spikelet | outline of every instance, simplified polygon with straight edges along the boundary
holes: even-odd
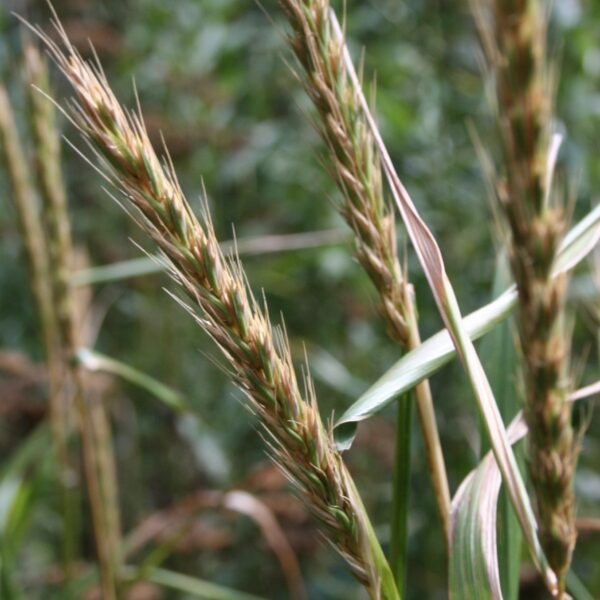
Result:
[[[290,39],[290,44],[305,73],[303,80],[305,89],[320,114],[320,130],[323,138],[329,147],[338,184],[343,193],[344,201],[340,208],[345,219],[355,232],[357,248],[357,258],[373,282],[380,295],[381,307],[391,336],[406,348],[410,336],[408,318],[405,312],[410,304],[409,291],[396,252],[394,211],[384,197],[379,160],[369,128],[360,108],[358,99],[348,78],[342,58],[342,48],[332,34],[329,2],[325,0],[279,0],[293,29]]]
[[[141,116],[122,109],[112,92],[100,67],[85,63],[71,45],[59,23],[54,22],[65,48],[65,52],[39,31],[55,60],[73,87],[76,98],[70,105],[69,114],[96,154],[103,174],[122,194],[134,209],[137,222],[161,249],[169,263],[172,277],[182,286],[191,303],[190,307],[200,325],[213,339],[227,358],[233,378],[249,399],[264,428],[265,436],[278,463],[301,490],[309,506],[322,525],[326,536],[345,558],[354,574],[368,590],[371,598],[398,598],[391,574],[350,476],[317,409],[314,391],[309,378],[305,376],[303,393],[292,364],[289,347],[284,334],[273,329],[265,309],[259,306],[249,289],[240,262],[225,259],[219,247],[206,203],[202,205],[200,218],[196,217],[184,196],[170,162],[161,162],[150,144]]]
[[[332,30],[331,9],[329,0],[279,0],[292,28],[289,42],[304,72],[302,79],[305,89],[319,114],[320,132],[330,151],[335,176],[343,197],[340,212],[354,232],[358,259],[374,285],[379,295],[381,311],[385,319],[389,335],[407,352],[420,345],[415,302],[410,285],[400,265],[397,253],[394,211],[383,190],[380,161],[371,130],[360,105],[360,100],[348,74],[342,54],[344,49]],[[415,390],[421,427],[424,436],[428,462],[441,521],[447,538],[449,530],[450,494],[428,381],[423,381]]]
[[[571,422],[571,406],[569,402],[568,360],[569,346],[563,323],[566,276],[551,277],[552,265],[567,226],[565,212],[558,196],[551,188],[550,132],[553,93],[550,70],[547,63],[547,10],[539,0],[516,2],[496,0],[489,5],[494,25],[475,0],[475,7],[490,67],[495,75],[504,167],[504,176],[498,187],[498,199],[504,211],[511,233],[509,251],[512,270],[519,294],[519,329],[524,366],[525,414],[530,433],[529,470],[535,492],[541,541],[549,562],[559,578],[559,597],[564,594],[566,578],[575,542],[573,479],[577,452]]]

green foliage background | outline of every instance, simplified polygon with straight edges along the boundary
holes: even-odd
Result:
[[[134,106],[133,79],[154,141],[159,144],[162,130],[187,196],[198,197],[204,180],[220,238],[253,236],[344,227],[334,208],[339,197],[323,163],[324,149],[312,126],[310,104],[288,65],[294,62],[285,45],[283,21],[276,0],[265,0],[262,7],[243,0],[54,0],[54,4],[70,35],[85,54],[88,36],[95,45],[113,88],[125,105]],[[467,2],[444,0],[347,0],[347,31],[356,57],[364,46],[366,78],[376,73],[378,119],[400,175],[437,238],[465,314],[486,302],[491,296],[498,240],[481,171],[466,125],[473,121],[488,148],[494,153],[494,130],[480,68],[482,61]],[[209,358],[214,348],[192,321],[161,289],[172,285],[162,275],[97,287],[93,292],[103,320],[95,348],[149,373],[184,393],[204,424],[193,433],[184,417],[174,415],[140,390],[121,384],[111,386],[110,402],[119,472],[124,529],[129,532],[142,518],[201,489],[244,487],[262,495],[251,478],[270,464],[252,418],[240,403],[240,394]],[[253,290],[264,290],[272,316],[282,313],[299,363],[305,344],[323,415],[342,411],[398,357],[398,349],[389,341],[377,312],[375,295],[347,245],[244,259]],[[560,162],[568,189],[576,195],[575,218],[586,211],[600,192],[600,4],[587,0],[557,1],[552,24],[561,78],[557,101],[558,129],[567,135]],[[286,597],[286,588],[276,562],[252,523],[212,516],[209,523],[232,534],[233,543],[218,551],[199,548],[171,555],[168,567],[272,598]],[[143,238],[101,188],[101,180],[69,147],[64,148],[64,168],[76,241],[88,248],[91,264],[104,264],[141,255],[129,238],[145,244]],[[5,176],[0,172],[0,348],[20,351],[35,360],[42,359],[36,323]],[[445,598],[445,557],[419,434],[414,439],[408,598]],[[479,427],[472,399],[459,366],[451,365],[431,381],[453,490],[478,458]],[[386,414],[366,424],[348,459],[382,540],[387,540],[394,421]],[[318,543],[311,522],[287,523],[299,556],[310,599],[360,598],[358,588],[330,547]],[[47,597],[36,583],[42,571],[57,561],[57,498],[48,480],[19,548],[18,579],[30,597]],[[17,106],[24,104],[18,43],[22,30],[10,10],[46,27],[50,13],[42,0],[5,0],[0,8],[0,71]],[[574,287],[575,362],[580,384],[598,380],[597,354],[598,302],[595,287]],[[600,517],[599,425],[593,417],[585,439],[577,482],[580,515]],[[597,537],[582,534],[573,566],[595,597],[600,596]],[[441,326],[428,289],[411,250],[406,254],[419,305],[423,338]],[[2,457],[10,456],[36,421],[29,417],[8,415],[0,425]],[[92,555],[91,531],[86,527],[86,553]],[[66,85],[57,75],[53,80],[61,95]],[[404,230],[398,225],[399,244],[405,244]],[[66,136],[77,141],[67,123]]]

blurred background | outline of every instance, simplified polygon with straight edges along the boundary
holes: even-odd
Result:
[[[311,122],[312,109],[289,65],[294,63],[284,41],[285,28],[277,1],[207,0],[53,0],[70,38],[86,57],[92,42],[115,92],[125,105],[134,106],[134,80],[152,140],[158,145],[163,134],[187,197],[199,199],[204,181],[217,231],[222,241],[271,235],[328,231],[315,247],[242,257],[254,292],[263,290],[275,321],[282,313],[298,364],[307,353],[323,417],[340,413],[399,358],[398,348],[388,339],[370,282],[353,259],[352,243],[334,207],[340,198],[324,164],[324,148]],[[174,286],[163,274],[148,275],[90,285],[93,348],[171,385],[191,405],[193,414],[178,414],[138,387],[110,375],[97,379],[110,416],[118,474],[122,529],[126,537],[152,517],[158,520],[202,493],[235,489],[250,493],[275,515],[298,560],[309,599],[362,598],[359,588],[333,550],[321,541],[314,524],[269,459],[253,419],[239,393],[211,358],[217,356],[213,344],[163,290]],[[469,131],[473,124],[487,148],[494,154],[494,128],[481,71],[481,57],[468,3],[445,0],[346,0],[349,44],[357,58],[364,47],[366,79],[376,76],[378,119],[401,177],[438,241],[465,315],[491,299],[499,243],[486,185]],[[558,129],[566,135],[560,165],[576,221],[593,205],[600,188],[600,4],[591,0],[557,1],[550,28],[561,76],[557,99]],[[0,460],[5,465],[46,415],[43,353],[7,179],[0,168]],[[163,564],[171,569],[273,599],[290,597],[289,584],[256,518],[206,507],[166,551]],[[102,179],[64,144],[63,165],[75,242],[83,265],[105,265],[142,256],[135,244],[153,250],[124,213],[102,189]],[[30,509],[15,539],[18,570],[12,574],[27,598],[51,598],[59,555],[60,517],[52,465],[45,465],[37,475]],[[408,598],[445,598],[446,577],[444,550],[418,428],[413,439],[408,585]],[[477,461],[481,448],[476,408],[459,365],[452,363],[432,379],[433,395],[453,491]],[[347,458],[383,544],[387,545],[394,438],[392,408],[359,427],[359,438]],[[4,0],[0,9],[0,72],[25,135],[24,87],[20,52],[22,29],[11,10],[48,29],[49,11],[44,0]],[[591,262],[577,270],[572,288],[576,386],[599,379],[597,346],[600,309]],[[592,414],[577,475],[578,515],[600,519],[600,425]],[[422,338],[429,336],[442,326],[428,288],[399,223],[398,240],[406,255],[419,306]],[[595,597],[600,597],[600,536],[591,529],[581,531],[573,568]],[[148,586],[136,589],[140,598],[186,598],[184,594]],[[94,556],[91,525],[84,521],[84,560]],[[157,535],[134,555],[137,562],[166,540]],[[55,71],[51,79],[59,97],[71,93]],[[5,527],[4,495],[0,492],[0,528]],[[63,122],[65,136],[80,144],[72,128]]]

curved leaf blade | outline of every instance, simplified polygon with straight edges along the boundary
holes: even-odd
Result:
[[[77,352],[76,359],[84,368],[91,372],[102,372],[117,376],[134,385],[146,390],[170,408],[178,412],[189,412],[190,408],[184,397],[178,392],[167,386],[151,376],[144,373],[125,363],[90,349],[81,347]]]
[[[468,475],[459,488],[452,502],[451,518],[452,522],[449,563],[450,597],[468,600],[502,600],[497,551],[497,532],[496,523],[498,498],[502,481],[501,475],[493,454],[488,452],[477,468]],[[510,443],[514,444],[525,436],[527,429],[520,413],[513,421],[508,429],[507,434]]]
[[[383,409],[399,395],[411,389],[421,381],[430,377],[456,356],[456,350],[448,332],[445,328],[426,340],[416,349],[406,354],[395,364],[350,407],[344,412],[335,425],[336,443],[344,449],[348,449],[352,444],[357,424]],[[517,295],[512,287],[489,304],[465,317],[463,321],[466,332],[472,340],[477,340],[491,330],[510,314],[516,303]]]
[[[471,600],[502,600],[503,596],[500,582],[497,537],[497,508],[502,479],[495,457],[490,450],[476,468],[470,472],[459,487],[452,501],[451,522],[452,527],[449,557],[449,581],[451,598]],[[521,410],[512,421],[507,431],[507,435],[511,445],[515,444],[526,436],[528,430]],[[567,580],[567,586],[577,600],[586,600],[591,597],[588,591],[575,575],[571,572]],[[592,397],[597,392],[596,384],[576,391],[569,396],[571,402]]]
[[[421,381],[429,377],[454,358],[456,351],[448,331],[444,329],[423,342],[420,347],[405,355],[396,363],[350,407],[338,419],[335,426],[336,441],[341,450],[345,450],[352,446],[358,423],[383,409],[397,396],[409,390]],[[570,231],[565,238],[556,261],[555,275],[572,269],[592,251],[600,238],[600,205],[595,208]],[[462,322],[466,332],[472,340],[477,340],[509,316],[516,304],[517,297],[515,288],[512,286],[495,300],[465,317]]]
[[[442,255],[433,235],[421,217],[396,172],[365,98],[346,45],[341,28],[332,11],[330,15],[333,29],[340,45],[341,54],[381,159],[383,170],[389,183],[392,194],[429,284],[440,314],[451,337],[471,387],[492,448],[508,493],[516,513],[533,560],[551,593],[555,592],[557,584],[556,576],[548,564],[537,535],[537,526],[533,510],[489,382],[471,339],[466,330],[454,290],[446,273]]]

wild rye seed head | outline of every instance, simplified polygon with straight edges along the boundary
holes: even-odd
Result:
[[[328,0],[279,0],[294,32],[287,38],[304,72],[304,77],[299,77],[319,114],[320,122],[318,127],[332,158],[334,176],[342,193],[343,200],[339,207],[340,212],[354,232],[358,259],[373,283],[379,295],[381,308],[390,337],[400,344],[403,351],[410,351],[420,344],[415,300],[412,296],[411,286],[401,268],[397,254],[394,209],[384,195],[379,154],[356,88],[353,84],[344,58],[345,44],[335,33],[332,23],[333,14]],[[428,380],[422,381],[415,390],[419,419],[424,438],[428,464],[441,521],[447,538],[449,533],[450,493]]]
[[[84,61],[70,43],[60,24],[55,22],[66,52],[38,31],[77,95],[68,110],[75,124],[100,159],[102,173],[136,209],[138,224],[153,238],[168,260],[173,278],[178,281],[197,308],[196,319],[218,345],[229,360],[231,373],[238,385],[249,398],[253,409],[259,417],[277,462],[304,493],[310,507],[323,525],[326,536],[345,558],[356,576],[367,588],[372,598],[381,598],[381,574],[376,565],[381,553],[351,479],[318,413],[314,391],[309,376],[305,377],[305,394],[301,392],[292,363],[289,347],[284,334],[273,330],[267,312],[258,305],[247,285],[245,275],[239,261],[226,260],[219,247],[207,207],[203,205],[200,220],[195,216],[183,194],[170,162],[161,163],[152,147],[140,114],[127,112],[120,106],[99,66],[92,66]]]
[[[504,173],[498,187],[498,198],[507,218],[512,238],[509,250],[510,262],[519,293],[519,324],[526,398],[524,411],[529,430],[529,472],[535,490],[541,541],[549,561],[559,580],[559,595],[563,594],[575,541],[573,479],[577,454],[571,422],[571,406],[568,400],[568,362],[569,346],[563,323],[566,286],[566,276],[551,277],[552,266],[567,225],[563,206],[551,186],[550,154],[553,87],[551,72],[547,60],[547,8],[538,0],[519,2],[504,0],[490,0],[489,8],[494,22],[487,19],[479,4],[483,0],[473,0],[489,63],[495,75],[499,123],[501,133]]]
[[[320,114],[320,132],[332,154],[334,171],[343,196],[340,212],[356,234],[357,258],[373,282],[380,296],[381,307],[391,336],[407,348],[410,336],[407,313],[411,302],[410,291],[397,258],[394,210],[384,196],[379,159],[372,136],[355,91],[349,80],[342,56],[342,48],[332,32],[329,0],[279,0],[293,29],[290,39],[290,44],[305,73],[302,79],[306,91]]]

